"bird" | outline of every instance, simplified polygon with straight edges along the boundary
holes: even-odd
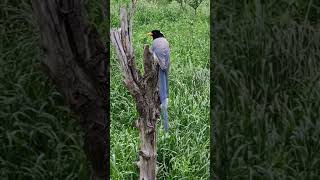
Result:
[[[153,38],[152,47],[151,45],[150,51],[153,55],[154,63],[158,64],[160,68],[159,69],[159,82],[160,102],[160,106],[162,111],[164,122],[164,128],[167,133],[169,127],[168,120],[168,111],[169,85],[168,78],[170,62],[170,50],[169,43],[164,36],[164,34],[159,30],[152,30],[151,32],[147,33],[147,34]]]

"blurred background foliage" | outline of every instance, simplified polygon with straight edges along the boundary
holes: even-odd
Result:
[[[217,141],[218,150],[216,155],[220,160],[215,172],[223,179],[263,179],[267,180],[274,179],[318,179],[320,175],[320,141],[320,123],[319,119],[320,107],[320,70],[320,34],[319,29],[320,1],[286,0],[273,0],[269,1],[255,0],[238,1],[234,0],[216,2],[216,20],[213,25],[217,33],[215,48],[216,58],[213,65],[212,90],[214,101],[212,109],[214,115],[212,120],[217,122],[217,128],[221,136]]]
[[[26,180],[63,179],[69,180],[73,179],[88,180],[90,175],[89,167],[86,158],[82,149],[82,135],[75,118],[66,106],[62,97],[55,89],[52,82],[51,83],[41,69],[40,61],[42,57],[42,53],[39,47],[39,39],[38,26],[36,20],[32,13],[32,9],[30,1],[26,0],[4,0],[0,2],[0,73],[0,120],[1,124],[0,129],[0,180]],[[86,4],[89,18],[99,30],[102,35],[106,29],[105,20],[102,15],[102,2],[98,1],[87,1]]]

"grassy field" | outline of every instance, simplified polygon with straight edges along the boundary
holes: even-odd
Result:
[[[144,41],[151,45],[152,41],[151,37],[147,39],[146,33],[154,29],[159,29],[163,32],[170,43],[171,51],[171,62],[169,79],[170,83],[169,112],[169,137],[164,136],[162,121],[158,128],[158,164],[160,168],[158,174],[158,179],[208,179],[209,175],[209,81],[210,77],[209,64],[209,10],[208,1],[203,2],[197,11],[197,16],[194,15],[194,11],[189,7],[182,9],[176,1],[168,2],[156,2],[138,1],[136,14],[134,17],[133,35],[135,52],[138,59],[138,65],[142,70],[142,56]],[[115,52],[112,49],[111,68],[111,171],[112,179],[137,179],[139,175],[138,169],[134,163],[138,158],[139,142],[139,135],[137,130],[131,127],[132,124],[138,117],[133,100],[123,83],[119,65],[116,58]],[[114,1],[111,1],[111,27],[119,27],[119,7],[127,1]]]
[[[258,179],[264,180],[279,179],[319,179],[320,173],[320,120],[320,85],[319,81],[320,73],[320,37],[319,24],[320,6],[319,1],[270,1],[264,2],[258,0],[254,1],[225,1],[217,4],[217,14],[216,29],[218,33],[217,42],[215,51],[217,59],[214,63],[212,82],[213,84],[214,104],[213,108],[214,112],[213,120],[217,121],[217,128],[221,135],[217,142],[219,161],[217,167],[217,173],[223,179],[245,180]]]

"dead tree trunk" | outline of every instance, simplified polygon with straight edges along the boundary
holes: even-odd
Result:
[[[153,57],[149,50],[149,46],[145,44],[144,51],[144,75],[142,76],[136,68],[135,58],[132,42],[132,17],[134,13],[135,5],[134,0],[128,16],[125,8],[121,8],[120,12],[121,24],[121,29],[111,29],[111,40],[115,48],[122,71],[124,79],[124,82],[129,91],[134,98],[136,103],[136,107],[139,113],[140,117],[135,123],[135,127],[139,129],[140,131],[141,148],[139,152],[139,160],[137,164],[140,169],[140,180],[152,180],[156,179],[156,161],[157,157],[156,148],[156,123],[160,116],[160,103],[158,89],[158,67],[152,63],[153,61]]]
[[[88,23],[85,17],[82,1],[66,0],[50,0],[46,1],[40,0],[32,0],[33,9],[37,17],[41,36],[41,42],[45,58],[41,61],[46,72],[54,82],[59,92],[61,93],[72,110],[79,118],[79,122],[85,133],[84,141],[84,148],[87,156],[91,163],[93,171],[92,179],[109,179],[107,172],[109,168],[108,156],[109,136],[108,128],[109,126],[108,114],[107,110],[109,105],[109,90],[108,69],[109,65],[108,56],[109,53],[100,38],[95,28]]]

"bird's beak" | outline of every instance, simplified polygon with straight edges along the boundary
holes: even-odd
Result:
[[[147,33],[147,35],[152,36],[153,34],[154,33],[151,32]]]

